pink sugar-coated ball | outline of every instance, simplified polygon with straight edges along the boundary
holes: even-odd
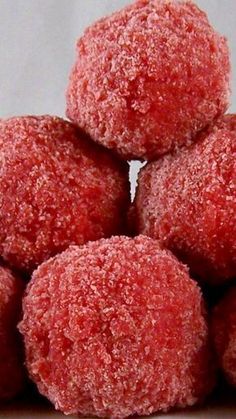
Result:
[[[20,393],[23,389],[25,381],[25,373],[23,365],[23,350],[17,328],[17,323],[19,320],[21,313],[21,305],[23,290],[23,284],[19,278],[14,277],[12,273],[7,268],[0,266],[0,400],[3,401],[11,399]]]
[[[71,72],[67,95],[67,116],[82,128],[97,142],[117,152],[125,159],[153,160],[174,149],[193,141],[195,134],[225,112],[228,106],[230,89],[229,90],[230,67],[229,52],[226,39],[215,32],[208,20],[206,14],[190,1],[139,0],[110,16],[100,20],[88,28],[77,44],[76,61]]]
[[[160,240],[162,244],[171,250],[182,260],[188,264],[192,272],[200,278],[213,284],[222,283],[235,277],[236,271],[236,135],[236,115],[228,115],[219,120],[216,125],[200,135],[197,143],[173,156],[166,156],[161,160],[147,165],[140,173],[135,201],[132,211],[132,218],[135,222],[137,232],[141,233]]]
[[[0,152],[1,156],[0,179],[0,255],[13,266],[26,271],[31,271],[39,264],[51,256],[65,249],[71,244],[83,244],[89,240],[94,240],[123,232],[125,215],[129,202],[128,164],[122,162],[110,152],[84,138],[83,134],[72,124],[57,117],[47,116],[24,116],[0,121]]]
[[[208,338],[208,330],[202,294],[196,282],[190,279],[187,268],[178,261],[169,251],[161,249],[158,242],[147,237],[140,236],[133,239],[125,237],[115,237],[87,243],[83,246],[72,246],[63,253],[44,263],[34,272],[23,303],[23,320],[20,324],[20,330],[24,338],[26,353],[26,363],[31,377],[42,394],[49,398],[56,408],[67,414],[77,414],[103,417],[122,418],[135,414],[144,415],[159,411],[166,411],[173,407],[191,406],[205,398],[214,385],[214,374]]]
[[[231,288],[220,303],[215,308],[213,313],[212,322],[212,332],[214,340],[216,350],[218,357],[219,363],[226,377],[231,384],[236,388],[236,287]]]

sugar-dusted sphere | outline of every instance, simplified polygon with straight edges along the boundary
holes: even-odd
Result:
[[[136,414],[145,415],[158,411],[166,411],[171,408],[191,406],[200,401],[211,391],[214,381],[205,310],[201,292],[196,282],[190,279],[187,268],[178,261],[169,251],[161,249],[158,242],[143,236],[133,239],[125,237],[115,237],[92,242],[80,247],[74,246],[52,259],[44,263],[34,272],[25,297],[23,306],[24,316],[19,328],[24,338],[26,353],[26,363],[31,377],[42,394],[49,398],[56,408],[67,414],[77,414],[102,417],[121,418]]]
[[[137,232],[160,240],[162,244],[171,250],[182,260],[188,264],[194,274],[201,279],[212,284],[223,283],[234,278],[236,271],[236,131],[236,115],[226,115],[217,124],[201,134],[194,145],[172,156],[166,156],[161,160],[149,164],[140,172],[134,207],[132,209],[132,219],[136,225]]]
[[[19,394],[24,388],[26,374],[25,374],[23,354],[23,349],[19,334],[17,330],[17,324],[20,319],[21,313],[21,308],[22,296],[24,288],[23,283],[20,279],[14,276],[7,268],[0,266],[0,400],[3,401],[10,400]]]
[[[86,131],[95,141],[117,152],[125,159],[153,160],[169,151],[193,141],[197,132],[201,130],[226,111],[229,100],[229,85],[230,67],[229,52],[226,39],[218,34],[211,26],[205,13],[190,1],[138,0],[121,10],[91,25],[77,42],[76,60],[70,75],[69,85],[67,91],[67,116]]]
[[[51,256],[65,249],[71,244],[82,244],[90,240],[94,240],[123,232],[125,228],[125,215],[129,201],[128,163],[122,162],[110,152],[84,138],[83,134],[72,124],[59,117],[45,116],[34,116],[16,117],[0,121],[0,154],[1,158],[0,173],[0,255],[14,267],[27,271],[31,271],[39,264]]]
[[[219,364],[223,371],[229,383],[236,387],[236,287],[232,287],[227,293],[220,302],[214,309],[212,319],[212,332],[214,340],[216,351],[218,358]]]

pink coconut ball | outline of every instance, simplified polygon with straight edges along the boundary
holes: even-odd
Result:
[[[214,385],[214,374],[209,344],[205,310],[201,291],[196,282],[190,279],[187,268],[176,259],[169,251],[161,249],[158,242],[143,236],[132,239],[125,237],[114,237],[88,243],[82,247],[74,246],[38,267],[29,283],[23,305],[23,320],[20,324],[20,330],[24,338],[26,354],[26,362],[30,376],[37,385],[40,392],[44,395],[60,410],[66,414],[79,414],[87,416],[122,418],[137,414],[146,415],[159,411],[166,411],[174,407],[192,406],[206,397]]]
[[[132,210],[132,221],[135,217],[136,232],[141,233],[160,240],[162,244],[171,250],[182,260],[188,264],[193,274],[201,279],[212,284],[223,283],[235,277],[236,273],[236,137],[236,115],[228,115],[219,120],[216,125],[200,135],[197,143],[173,156],[166,156],[162,160],[148,164],[140,172],[134,206]]]
[[[73,124],[60,118],[45,115],[41,116],[32,116],[16,117],[0,121],[0,151],[1,155],[0,182],[0,255],[14,267],[30,272],[40,263],[59,252],[64,250],[71,244],[83,244],[89,240],[94,240],[114,234],[123,233],[125,229],[125,216],[130,198],[128,172],[128,164],[121,161],[109,151],[85,139],[83,135]]]
[[[213,313],[212,324],[212,331],[216,350],[218,357],[219,363],[226,377],[231,384],[236,388],[236,287],[231,288],[222,300],[215,308]]]
[[[17,322],[19,321],[21,313],[21,305],[23,290],[24,289],[23,284],[19,278],[14,277],[12,273],[7,268],[0,266],[0,400],[3,401],[11,399],[17,395],[23,390],[25,382],[25,371],[23,365],[23,350],[17,328]]]
[[[125,159],[153,160],[170,151],[193,141],[197,133],[224,113],[228,107],[229,97],[230,62],[227,41],[212,28],[205,13],[190,1],[138,0],[121,10],[98,21],[88,28],[77,43],[76,60],[71,72],[67,94],[67,116],[89,134],[97,142],[115,151]]]

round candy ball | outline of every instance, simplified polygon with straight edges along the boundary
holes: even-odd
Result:
[[[215,308],[213,313],[212,324],[212,329],[215,346],[218,357],[219,363],[221,367],[224,372],[226,377],[231,384],[236,387],[236,287],[231,288],[220,303]]]
[[[21,312],[21,305],[23,290],[23,284],[19,278],[15,278],[9,270],[1,266],[0,267],[0,400],[2,401],[9,400],[21,392],[24,386],[25,378],[25,374],[23,364],[23,349],[17,329],[17,325]]]
[[[235,277],[236,267],[236,160],[236,115],[229,115],[218,121],[217,125],[200,135],[197,143],[173,156],[167,156],[161,160],[147,165],[140,174],[133,212],[136,218],[135,222],[137,231],[160,240],[162,244],[173,251],[178,257],[189,265],[193,274],[213,284],[222,283]]]
[[[56,408],[67,414],[78,414],[103,417],[122,418],[135,414],[144,415],[157,411],[165,411],[173,407],[181,407],[193,405],[206,396],[211,389],[214,381],[211,365],[211,358],[208,341],[208,330],[205,318],[205,311],[201,292],[197,284],[189,278],[187,269],[168,251],[162,250],[157,242],[149,238],[140,236],[134,239],[123,237],[115,237],[90,243],[81,247],[73,246],[61,254],[43,264],[35,271],[28,287],[23,306],[24,315],[20,330],[24,338],[28,371],[42,394],[49,398]]]
[[[74,125],[57,117],[47,116],[24,116],[0,121],[0,152],[1,156],[0,177],[0,255],[13,266],[26,271],[31,271],[39,264],[51,256],[65,249],[71,244],[82,244],[90,240],[94,240],[123,232],[125,215],[129,201],[128,163],[122,162],[108,151],[85,139],[83,135]]]
[[[67,94],[67,116],[86,131],[94,140],[117,152],[125,159],[153,160],[163,154],[192,141],[195,134],[225,112],[229,102],[229,83],[230,67],[229,52],[226,39],[215,32],[204,13],[192,2],[184,1],[139,0],[108,17],[100,20],[88,28],[77,44],[77,57],[71,73]]]

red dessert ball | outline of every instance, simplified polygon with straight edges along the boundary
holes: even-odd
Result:
[[[212,329],[215,346],[219,361],[220,364],[228,380],[232,385],[236,387],[236,288],[234,287],[229,291],[223,299],[214,310],[213,314],[212,325]]]
[[[67,116],[86,131],[94,140],[117,152],[125,159],[153,160],[169,151],[192,141],[195,134],[225,112],[228,105],[230,68],[229,53],[226,39],[218,34],[211,26],[205,13],[190,1],[139,0],[108,17],[101,19],[86,30],[83,36],[78,40],[76,61],[71,72],[67,95]]]
[[[147,165],[141,172],[135,202],[136,227],[139,232],[160,240],[162,244],[173,251],[179,258],[188,263],[193,273],[203,279],[213,283],[220,283],[235,277],[236,269],[236,129],[236,115],[227,115],[213,127],[199,136],[197,143],[173,156],[167,156],[161,160]]]
[[[0,266],[0,400],[3,401],[10,399],[17,395],[23,388],[25,377],[23,365],[23,353],[20,338],[17,329],[17,325],[21,312],[21,304],[23,289],[23,284],[19,278],[15,278],[9,270]]]
[[[108,151],[85,139],[83,135],[74,125],[57,117],[47,116],[24,116],[0,121],[0,151],[1,155],[0,180],[0,255],[13,266],[29,272],[46,259],[65,249],[71,244],[82,244],[88,241],[123,232],[124,228],[124,217],[129,201],[128,164],[120,161]]]
[[[24,337],[27,367],[31,377],[37,385],[40,392],[51,400],[55,407],[67,414],[78,414],[103,417],[122,418],[135,414],[144,415],[157,411],[166,411],[173,407],[191,406],[206,396],[212,388],[214,382],[203,299],[199,287],[189,276],[187,269],[168,251],[161,249],[158,242],[143,236],[134,239],[123,237],[115,237],[89,243],[83,246],[72,246],[64,252],[42,264],[34,273],[26,294],[23,305],[24,316],[19,328]]]

